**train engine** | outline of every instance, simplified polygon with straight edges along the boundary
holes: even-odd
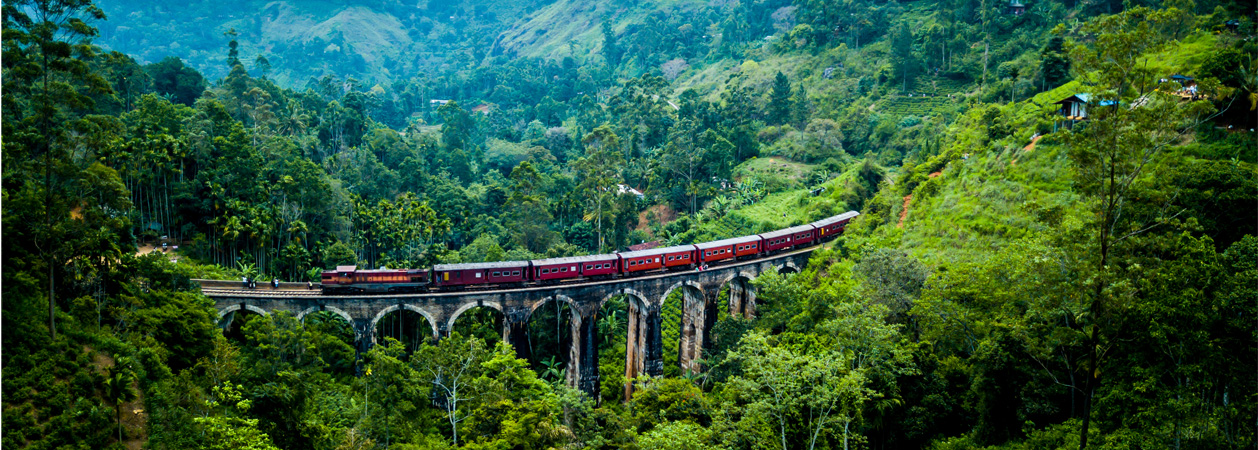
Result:
[[[382,293],[421,292],[430,284],[429,271],[422,269],[392,269],[362,270],[354,266],[337,266],[336,270],[322,272],[321,283],[324,294]]]

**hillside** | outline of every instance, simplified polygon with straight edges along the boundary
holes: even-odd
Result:
[[[244,0],[226,9],[216,2],[201,1],[162,3],[125,0],[105,0],[98,4],[111,19],[99,24],[100,36],[96,42],[106,48],[127,53],[143,63],[153,63],[167,56],[178,56],[213,80],[227,75],[227,31],[236,30],[243,62],[261,76],[262,71],[253,64],[258,55],[266,58],[273,69],[269,75],[286,86],[303,87],[309,79],[330,75],[378,81],[407,78],[454,64],[475,64],[491,46],[494,36],[537,6],[526,2],[455,2],[443,1],[399,2],[390,0],[352,4],[315,0],[272,1]]]
[[[86,2],[6,2],[3,7],[2,283],[3,376],[4,448],[301,449],[824,449],[900,448],[1021,450],[1167,448],[1250,449],[1258,442],[1258,339],[1252,319],[1258,314],[1258,27],[1249,3],[1169,0],[1151,7],[1130,1],[828,1],[824,0],[516,2],[379,0],[352,4],[310,0],[162,3],[103,1],[107,20]],[[474,282],[466,290],[519,289],[532,308],[466,300],[464,289],[433,282],[417,288],[435,295],[391,295],[360,302],[352,323],[316,298],[325,267],[432,269],[440,264],[534,260],[622,252],[636,244],[675,245],[746,236],[850,212],[860,213],[794,273],[760,272],[644,298],[627,290],[567,300],[544,281],[505,286]],[[299,318],[250,295],[220,312],[194,279],[307,281],[312,311]],[[452,323],[432,324],[416,305],[462,310]],[[661,275],[690,281],[714,276],[698,266]],[[637,366],[659,375],[625,379]]]

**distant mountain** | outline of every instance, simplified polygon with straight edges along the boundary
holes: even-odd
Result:
[[[488,0],[420,0],[413,2],[378,0],[347,4],[332,1],[310,0],[265,1],[241,0],[231,7],[212,1],[156,2],[133,0],[102,0],[97,2],[110,18],[97,24],[101,36],[95,42],[105,48],[130,54],[145,64],[170,56],[179,56],[213,80],[227,74],[228,31],[235,30],[240,47],[240,58],[255,76],[265,70],[255,63],[258,56],[266,57],[272,69],[268,76],[285,85],[302,86],[310,79],[329,74],[366,80],[404,78],[423,72],[477,64],[493,46],[497,36],[518,20],[547,4],[543,1],[504,2]]]

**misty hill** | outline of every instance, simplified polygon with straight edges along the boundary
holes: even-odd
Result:
[[[271,76],[282,84],[304,84],[308,78],[331,74],[364,78],[403,78],[421,71],[439,69],[444,66],[473,64],[492,44],[495,36],[517,19],[536,7],[535,2],[455,1],[443,0],[404,2],[390,0],[346,3],[314,0],[273,1],[244,0],[226,9],[221,2],[201,1],[179,2],[153,2],[129,0],[107,0],[99,3],[110,19],[97,24],[101,33],[96,42],[106,48],[126,53],[147,64],[169,56],[179,56],[214,80],[228,74],[225,32],[236,30],[241,47],[241,58],[252,71],[257,56],[265,56],[273,69]]]

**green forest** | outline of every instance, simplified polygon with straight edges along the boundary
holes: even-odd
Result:
[[[310,0],[164,3],[129,0],[13,0],[2,7],[0,378],[4,447],[41,449],[1082,449],[1258,449],[1258,18],[1251,2],[1224,0],[672,0],[368,1],[352,5]],[[502,340],[502,313],[486,306],[469,310],[438,340],[422,315],[403,310],[383,317],[369,349],[357,347],[353,326],[331,312],[220,315],[195,279],[318,282],[322,270],[340,265],[399,268],[611,253],[637,244],[684,245],[801,225],[850,210],[861,212],[840,237],[814,252],[805,269],[755,279],[755,318],[720,313],[697,372],[679,367],[680,298],[663,301],[664,376],[625,380],[628,302],[618,297],[603,304],[597,321],[600,392],[592,396],[564,383],[572,312],[554,301],[531,313],[528,360]]]

